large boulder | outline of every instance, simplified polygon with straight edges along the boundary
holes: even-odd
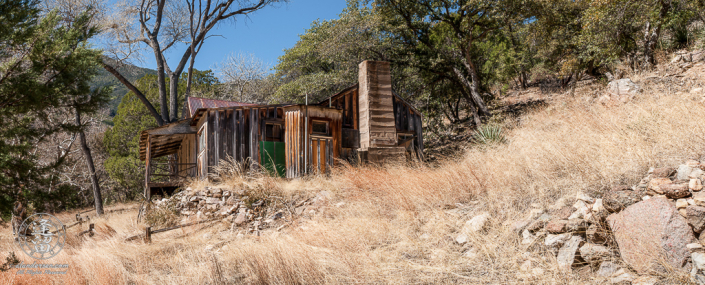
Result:
[[[637,84],[627,78],[622,78],[624,79],[615,80],[608,83],[607,90],[611,94],[619,96],[632,96],[642,91],[642,88]]]
[[[617,242],[622,258],[641,275],[656,272],[665,272],[669,270],[662,265],[668,264],[675,269],[689,270],[688,260],[690,253],[686,245],[695,241],[695,237],[685,218],[678,213],[676,209],[666,198],[654,197],[628,207],[620,213],[610,215],[607,220]]]

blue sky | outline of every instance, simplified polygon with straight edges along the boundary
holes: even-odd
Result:
[[[312,22],[318,19],[322,20],[337,19],[339,15],[346,6],[345,0],[291,0],[288,4],[279,4],[273,7],[269,7],[249,15],[248,20],[242,17],[238,18],[236,23],[225,23],[210,32],[211,35],[220,35],[224,37],[210,37],[204,44],[196,59],[195,68],[201,70],[212,69],[216,63],[221,62],[229,53],[251,53],[271,67],[276,65],[278,57],[284,54],[284,49],[293,47],[299,38],[310,26]],[[175,66],[186,48],[185,46],[177,46],[167,55],[170,66]],[[146,52],[144,58],[145,62],[139,65],[149,68],[156,69],[153,53]]]

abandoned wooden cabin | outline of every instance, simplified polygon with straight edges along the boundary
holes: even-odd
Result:
[[[186,177],[205,178],[227,159],[240,163],[259,165],[270,174],[288,178],[293,178],[308,174],[326,174],[343,160],[353,163],[382,163],[414,158],[423,159],[423,142],[421,114],[392,91],[389,62],[365,61],[360,64],[359,79],[358,83],[316,104],[258,105],[200,98],[189,97],[184,110],[184,119],[166,125],[143,131],[140,138],[140,159],[146,162],[146,195],[163,192],[172,193]]]

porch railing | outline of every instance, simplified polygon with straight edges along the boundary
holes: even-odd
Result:
[[[196,177],[197,173],[197,163],[179,163],[175,161],[159,162],[152,161],[150,168],[148,182],[153,183],[181,182],[190,177]]]

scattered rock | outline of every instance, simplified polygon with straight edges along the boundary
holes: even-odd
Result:
[[[703,186],[701,180],[698,178],[693,178],[692,180],[691,178],[688,184],[688,188],[692,191],[698,191],[702,190]]]
[[[664,194],[660,187],[664,185],[672,183],[671,179],[665,178],[657,178],[649,181],[647,194],[652,194],[650,195],[659,194]]]
[[[568,222],[567,220],[551,220],[546,226],[546,230],[550,233],[554,234],[558,234],[565,233]]]
[[[534,221],[525,229],[533,233],[545,227],[547,223],[546,221],[540,220],[536,220],[538,221]]]
[[[538,237],[528,230],[524,230],[522,233],[522,240],[521,244],[526,245],[532,244],[537,238]]]
[[[696,178],[702,178],[703,175],[705,175],[705,171],[699,168],[694,168],[689,175],[689,178],[693,179]]]
[[[641,201],[641,195],[633,191],[623,190],[621,191],[612,191],[608,193],[603,199],[602,203],[604,208],[611,212],[618,212],[623,209],[631,205]]]
[[[561,247],[567,241],[572,237],[572,234],[568,233],[563,233],[565,234],[560,234],[556,235],[552,234],[547,235],[544,241],[545,246],[549,247],[547,248],[557,249]]]
[[[637,84],[627,78],[622,78],[624,79],[615,80],[608,83],[607,90],[611,94],[619,96],[626,95],[634,95],[641,92],[641,87]]]
[[[532,221],[530,220],[521,220],[514,222],[514,224],[512,226],[512,231],[518,234],[522,234],[521,233],[528,225],[532,223]]]
[[[688,183],[673,183],[669,184],[661,185],[660,188],[668,198],[675,199],[683,198],[688,196],[690,195]]]
[[[576,253],[581,244],[585,241],[581,236],[573,236],[567,241],[566,241],[559,251],[557,257],[558,264],[560,269],[566,271],[570,270],[574,262]]]
[[[543,209],[532,209],[529,214],[527,218],[527,219],[532,220],[536,219],[540,216],[545,212]]]
[[[247,214],[243,212],[239,212],[241,213],[238,213],[234,221],[232,222],[236,225],[240,225],[246,222],[247,222]]]
[[[584,232],[587,228],[587,221],[583,219],[572,219],[568,221],[566,225],[566,231],[571,232],[580,233]]]
[[[586,243],[580,247],[579,251],[582,258],[589,263],[593,265],[596,265],[607,259],[611,256],[611,252],[607,247],[600,245],[590,243]]]
[[[589,242],[597,244],[601,244],[605,242],[607,239],[607,234],[605,230],[601,228],[598,224],[591,224],[588,228],[586,232],[586,236],[588,241]]]
[[[686,206],[686,215],[689,225],[693,228],[693,232],[700,233],[705,229],[705,207],[701,206]]]
[[[691,255],[692,264],[691,277],[692,281],[698,284],[705,284],[705,275],[703,274],[705,270],[705,253],[699,252],[693,252]]]
[[[567,220],[575,210],[572,206],[565,206],[558,210],[553,213],[552,216],[556,219],[563,220]]]
[[[651,174],[653,178],[667,178],[674,174],[675,170],[674,168],[668,167],[664,167],[660,168],[655,168]]]
[[[695,205],[704,206],[705,206],[705,192],[700,192],[696,193],[693,193],[693,197],[692,198]]]
[[[612,262],[607,261],[601,263],[599,268],[597,272],[598,275],[605,278],[613,276],[617,271],[621,269],[622,268],[618,265]]]
[[[675,268],[686,269],[686,262],[689,256],[689,251],[685,246],[695,240],[692,230],[688,225],[686,220],[680,215],[667,199],[659,198],[653,198],[635,204],[616,214],[610,215],[607,219],[619,247],[620,253],[625,262],[642,274],[654,271],[665,271],[660,263],[663,259]]]
[[[623,268],[622,268],[618,270],[618,271],[614,273],[612,279],[611,277],[610,281],[612,284],[625,282],[629,282],[633,281],[636,277],[633,273]]]
[[[702,244],[698,243],[692,243],[685,246],[692,252],[690,253],[694,252],[701,251],[703,248]]]
[[[687,207],[688,205],[688,203],[686,199],[678,199],[676,202],[676,208],[678,209],[682,209]]]
[[[583,218],[588,214],[590,213],[590,210],[585,202],[581,200],[578,200],[573,206],[576,210],[570,215],[568,219],[579,219]]]
[[[489,213],[484,213],[474,217],[466,222],[461,230],[459,235],[456,238],[456,243],[463,244],[467,243],[470,234],[478,232],[483,230],[486,226],[488,222],[490,217]]]
[[[576,196],[576,199],[582,201],[586,202],[587,203],[593,203],[594,201],[594,199],[586,194],[580,191],[579,190]]]
[[[677,180],[688,180],[689,178],[689,176],[693,169],[693,167],[689,165],[680,165],[677,170]]]

